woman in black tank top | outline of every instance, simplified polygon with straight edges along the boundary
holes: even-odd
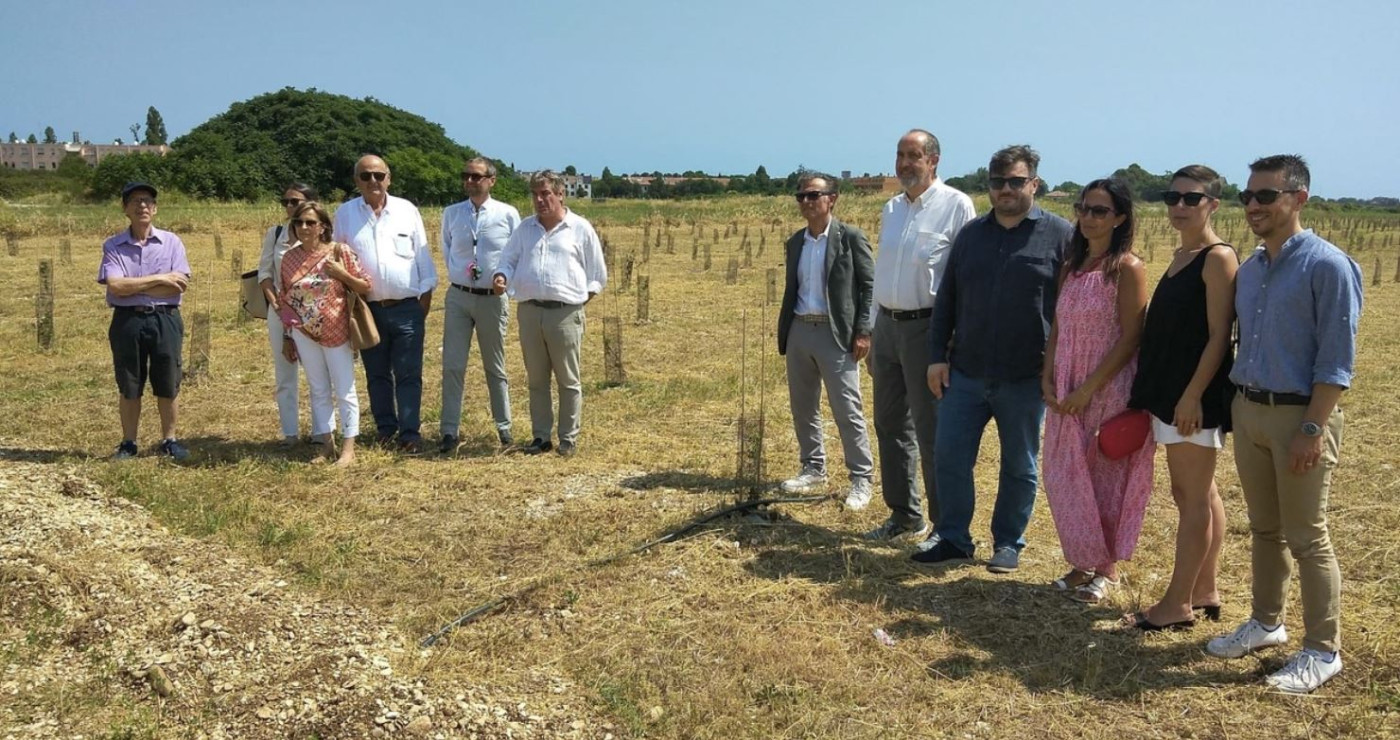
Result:
[[[1224,510],[1214,481],[1217,453],[1229,424],[1231,350],[1230,339],[1234,318],[1234,277],[1239,263],[1233,248],[1219,239],[1209,222],[1218,205],[1224,182],[1215,171],[1198,164],[1177,171],[1163,197],[1172,226],[1181,234],[1181,243],[1150,301],[1139,357],[1139,364],[1129,405],[1152,413],[1155,437],[1165,446],[1172,492],[1179,514],[1174,570],[1166,592],[1159,603],[1126,619],[1142,631],[1194,626],[1194,611],[1203,611],[1212,621],[1220,619],[1220,601],[1216,583],[1219,554],[1225,529]]]

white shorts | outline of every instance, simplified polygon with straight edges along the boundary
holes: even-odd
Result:
[[[1189,436],[1184,436],[1179,433],[1175,425],[1163,422],[1154,415],[1151,418],[1154,439],[1157,443],[1162,444],[1190,443],[1202,447],[1217,449],[1223,449],[1223,436],[1219,428],[1204,428]]]

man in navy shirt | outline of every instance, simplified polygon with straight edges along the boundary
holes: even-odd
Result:
[[[1288,643],[1283,618],[1292,560],[1297,563],[1305,629],[1302,649],[1265,680],[1272,688],[1291,693],[1309,693],[1340,672],[1340,573],[1328,531],[1326,514],[1331,472],[1337,464],[1344,421],[1338,400],[1353,378],[1357,324],[1363,303],[1360,268],[1343,251],[1301,226],[1301,212],[1309,197],[1310,173],[1302,157],[1278,154],[1254,161],[1246,190],[1240,194],[1251,230],[1264,241],[1237,272],[1235,305],[1241,342],[1230,378],[1240,389],[1232,405],[1236,463],[1251,525],[1253,591],[1252,616],[1232,633],[1209,641],[1206,651],[1219,657],[1239,658],[1259,649]]]
[[[989,420],[995,419],[1001,446],[1001,466],[997,498],[991,524],[994,552],[986,567],[995,574],[1016,571],[1037,488],[1037,459],[1044,405],[1038,384],[1057,293],[1057,277],[1065,248],[1073,232],[1072,224],[1035,206],[1039,155],[1028,146],[1011,146],[995,153],[988,167],[992,212],[966,224],[954,241],[937,295],[930,327],[931,363],[926,374],[931,392],[941,400],[935,446],[938,511],[937,542],[911,556],[917,562],[938,563],[970,560],[975,548],[969,531],[975,500],[973,473],[982,435]]]

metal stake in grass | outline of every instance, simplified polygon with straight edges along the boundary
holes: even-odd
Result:
[[[619,386],[625,383],[625,374],[623,362],[622,335],[622,329],[620,317],[603,317],[603,336],[605,367],[605,384],[609,386]]]
[[[737,257],[733,256],[729,258],[726,275],[726,285],[733,285],[738,282],[739,272],[739,261]]]
[[[40,349],[47,350],[52,346],[54,334],[54,322],[53,263],[52,259],[44,258],[39,261],[38,270],[38,292],[35,299],[37,334],[37,339]]]
[[[59,256],[61,264],[68,265],[72,265],[72,246],[71,239],[64,238],[60,241]]]
[[[207,310],[196,312],[193,317],[189,360],[185,374],[185,379],[192,381],[199,379],[208,373],[210,357],[210,329],[211,321],[210,314]]]
[[[645,275],[639,275],[637,279],[637,292],[636,321],[639,323],[644,323],[649,321],[649,276]]]

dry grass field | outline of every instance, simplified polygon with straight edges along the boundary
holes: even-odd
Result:
[[[14,253],[0,251],[0,419],[0,466],[33,463],[73,470],[199,544],[224,547],[280,575],[294,592],[384,616],[410,647],[471,607],[539,585],[427,648],[394,657],[394,672],[427,683],[457,681],[528,699],[538,695],[540,669],[568,679],[571,697],[623,737],[1062,738],[1363,738],[1400,736],[1400,361],[1399,217],[1311,214],[1324,234],[1351,248],[1367,279],[1356,385],[1343,399],[1348,425],[1331,501],[1332,534],[1343,569],[1344,673],[1312,697],[1295,698],[1266,693],[1259,679],[1283,663],[1283,650],[1227,663],[1202,654],[1205,640],[1249,616],[1248,527],[1231,454],[1224,452],[1218,477],[1230,519],[1221,577],[1226,621],[1182,633],[1141,636],[1117,629],[1119,614],[1154,601],[1169,578],[1175,522],[1162,455],[1137,558],[1126,566],[1126,585],[1098,608],[1074,604],[1046,586],[1064,570],[1049,512],[1039,501],[1019,573],[996,577],[977,567],[930,569],[910,563],[903,548],[864,543],[859,536],[886,516],[878,500],[864,513],[843,512],[836,501],[773,506],[766,515],[719,521],[681,539],[602,566],[587,564],[647,541],[749,494],[735,480],[738,419],[764,414],[763,462],[770,484],[797,467],[782,364],[774,345],[775,308],[765,305],[767,268],[781,268],[783,239],[801,225],[790,199],[737,198],[703,202],[577,204],[610,243],[614,262],[608,290],[587,308],[583,432],[577,457],[497,455],[478,357],[470,359],[460,455],[408,457],[367,449],[349,472],[309,466],[305,449],[279,449],[264,327],[238,316],[234,253],[251,269],[263,230],[281,214],[274,206],[163,205],[157,222],[183,235],[195,273],[184,315],[211,314],[208,369],[182,389],[180,431],[194,455],[180,468],[148,456],[122,464],[105,460],[119,439],[102,289],[94,283],[102,237],[125,226],[117,207],[0,208],[0,230],[15,235]],[[195,737],[214,711],[192,674],[184,697],[162,698],[96,664],[88,680],[63,691],[11,684],[4,693],[13,737],[32,716],[59,716],[65,737]],[[54,613],[17,609],[0,632],[0,681],[63,629],[41,628]],[[440,295],[428,324],[422,431],[436,444],[442,315]],[[54,260],[54,346],[36,348],[35,303],[40,258]],[[1160,209],[1148,209],[1139,243],[1155,285],[1174,244]],[[625,384],[605,383],[602,318],[621,317]],[[527,395],[518,344],[507,345],[516,438],[529,437]],[[837,214],[875,234],[880,199],[845,196]],[[995,482],[996,443],[988,442],[977,472],[984,503]],[[1249,245],[1238,208],[1222,213],[1222,237]],[[650,318],[636,322],[637,274],[650,278]],[[154,407],[143,418],[142,450],[156,443]],[[368,736],[373,724],[315,733],[335,737]],[[834,427],[827,421],[832,470],[843,470]],[[985,558],[988,504],[973,523]],[[362,373],[359,387],[367,430],[372,428]],[[725,281],[731,257],[741,264],[736,285]],[[1296,597],[1287,622],[1302,637]],[[622,272],[630,257],[637,273],[626,290]],[[19,587],[0,570],[0,595]],[[71,240],[71,265],[60,261],[63,239]],[[438,212],[426,212],[429,233],[436,235]],[[879,627],[894,639],[888,646],[871,634]],[[746,233],[753,265],[744,269]],[[1371,284],[1378,257],[1383,281]]]

